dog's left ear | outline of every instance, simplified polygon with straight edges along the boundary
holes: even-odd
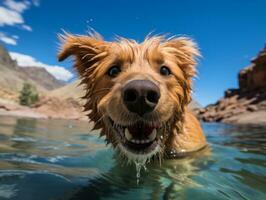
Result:
[[[166,42],[166,46],[172,48],[171,52],[175,54],[176,58],[176,61],[178,65],[183,71],[186,77],[190,78],[196,75],[196,70],[195,66],[197,62],[197,58],[201,56],[200,55],[198,47],[196,43],[189,38],[185,37],[179,37],[177,38],[173,38],[169,40]]]
[[[61,49],[58,55],[58,59],[59,61],[63,61],[64,60],[70,56],[74,56],[75,60],[75,65],[74,65],[78,72],[80,76],[83,76],[87,69],[94,65],[100,59],[107,55],[106,49],[107,45],[107,41],[106,43],[100,36],[96,34],[88,36],[79,36],[68,34],[64,34],[66,35],[59,35],[59,38],[62,44]]]

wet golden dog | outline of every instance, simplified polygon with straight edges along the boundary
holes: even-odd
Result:
[[[207,144],[199,122],[187,108],[188,105],[191,100],[191,94],[192,78],[196,73],[195,67],[196,63],[196,58],[199,54],[198,50],[194,42],[187,38],[182,37],[178,38],[173,37],[168,39],[162,36],[147,37],[141,44],[131,40],[120,38],[113,42],[106,42],[99,35],[94,33],[88,36],[81,36],[66,34],[60,37],[63,43],[62,48],[58,56],[60,62],[70,56],[74,56],[75,60],[75,67],[87,89],[85,109],[90,111],[89,117],[95,124],[94,129],[101,129],[101,135],[105,135],[108,143],[110,143],[129,159],[135,161],[145,161],[150,158],[157,156],[176,157],[202,149]]]

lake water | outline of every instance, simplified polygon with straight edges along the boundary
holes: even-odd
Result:
[[[0,199],[36,200],[49,199],[130,199],[240,199],[262,200],[266,198],[266,128],[259,127],[235,126],[220,124],[203,124],[204,129],[208,140],[210,149],[192,157],[176,160],[164,160],[161,166],[157,162],[147,165],[147,171],[142,170],[140,179],[137,185],[135,165],[122,165],[111,147],[106,147],[103,140],[94,132],[90,133],[88,124],[84,122],[73,121],[22,119],[7,117],[0,117]]]

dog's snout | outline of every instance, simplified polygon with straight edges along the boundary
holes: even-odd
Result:
[[[131,81],[125,85],[122,91],[122,95],[124,103],[129,111],[136,113],[141,116],[145,114],[146,113],[153,111],[157,104],[159,100],[160,96],[160,91],[159,87],[152,82],[147,80],[133,80],[135,81]]]

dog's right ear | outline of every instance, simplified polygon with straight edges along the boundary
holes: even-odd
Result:
[[[102,58],[107,55],[106,49],[107,45],[107,43],[98,35],[83,36],[79,36],[68,34],[64,34],[66,35],[59,35],[59,38],[62,44],[60,52],[58,54],[58,58],[59,62],[64,60],[70,56],[74,56],[75,60],[75,65],[74,65],[80,75],[82,76],[86,70]]]

